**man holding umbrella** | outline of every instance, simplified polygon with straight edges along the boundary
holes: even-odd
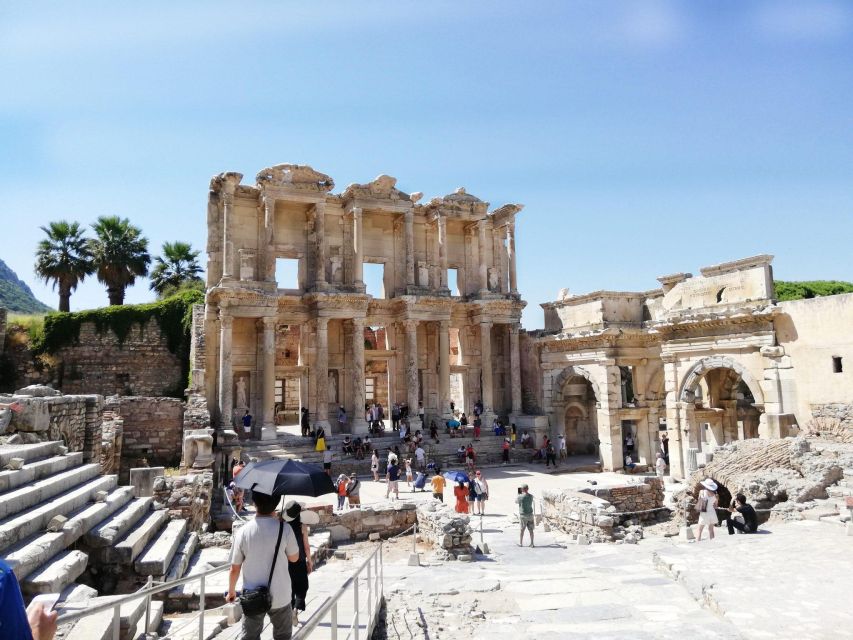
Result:
[[[272,623],[274,640],[290,640],[292,633],[293,616],[291,604],[292,588],[287,562],[297,562],[300,556],[298,543],[291,526],[285,524],[274,512],[281,495],[317,496],[336,492],[331,480],[319,466],[291,459],[252,461],[235,478],[235,486],[252,490],[257,512],[255,518],[239,529],[232,539],[231,564],[227,602],[236,601],[236,583],[242,572],[243,578],[243,590],[240,599],[243,610],[243,640],[260,640],[265,616],[269,616]]]
[[[259,640],[264,624],[264,617],[268,614],[273,626],[273,637],[277,640],[290,640],[292,633],[291,582],[287,562],[297,562],[300,556],[297,542],[291,527],[284,524],[274,512],[280,498],[254,490],[253,495],[257,512],[255,518],[239,529],[233,539],[230,561],[229,587],[226,600],[233,603],[236,599],[236,583],[242,571],[243,577],[244,598],[247,593],[264,587],[268,589],[272,602],[268,611],[249,616],[244,610],[242,639],[247,640]]]

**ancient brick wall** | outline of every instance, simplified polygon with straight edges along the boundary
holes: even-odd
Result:
[[[58,386],[65,394],[88,393],[151,396],[173,395],[183,390],[187,380],[182,380],[182,371],[180,359],[168,349],[166,338],[161,332],[157,320],[153,319],[142,327],[134,325],[122,344],[111,329],[99,334],[93,322],[81,324],[78,343],[62,348],[53,356],[63,364],[57,372]]]
[[[182,402],[176,398],[128,396],[109,396],[105,402],[104,409],[123,419],[123,429],[120,474],[121,482],[126,482],[130,467],[161,465],[168,467],[177,467],[181,457],[183,437],[184,407]]]
[[[810,404],[811,416],[816,419],[822,419],[837,420],[841,426],[849,430],[853,431],[853,402],[845,403],[840,401],[839,403],[819,404]]]

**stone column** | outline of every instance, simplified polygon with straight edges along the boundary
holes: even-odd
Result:
[[[438,355],[439,365],[439,396],[440,414],[443,420],[450,419],[451,415],[450,408],[450,343],[449,334],[450,322],[446,320],[439,321],[439,351]]]
[[[365,322],[364,318],[354,318],[351,320],[352,326],[352,338],[351,343],[353,376],[352,380],[353,392],[353,405],[350,411],[350,418],[353,434],[368,434],[368,424],[365,419],[365,377],[364,330]]]
[[[220,308],[219,316],[220,328],[219,363],[219,395],[220,425],[223,430],[231,430],[233,426],[233,385],[232,362],[232,336],[233,318],[224,308]]]
[[[329,431],[328,412],[328,323],[329,319],[325,317],[319,317],[315,319],[316,333],[316,350],[314,363],[316,386],[316,397],[315,422]]]
[[[407,398],[410,416],[417,416],[418,409],[419,395],[418,356],[417,327],[419,323],[415,320],[404,320],[406,351],[406,376]]]
[[[364,259],[363,242],[363,210],[357,206],[352,209],[353,235],[353,284],[358,285],[364,285],[363,278],[363,263]]]
[[[493,229],[493,244],[494,266],[498,275],[498,288],[501,293],[508,293],[508,279],[506,273],[507,269],[506,252],[502,235],[502,229],[497,227]]]
[[[233,216],[233,192],[222,191],[223,213],[223,233],[222,258],[223,262],[222,269],[222,280],[228,280],[233,278],[234,260],[234,248],[231,233],[231,219]]]
[[[486,219],[477,222],[478,236],[479,262],[479,284],[480,294],[484,294],[488,292],[488,267],[486,259]]]
[[[415,281],[414,258],[415,252],[413,222],[414,214],[412,210],[408,210],[404,214],[405,237],[406,283],[407,287],[415,286]]]
[[[481,355],[481,400],[483,404],[483,414],[481,418],[487,429],[490,425],[490,423],[494,416],[493,405],[493,391],[491,343],[491,335],[492,321],[480,321]]]
[[[261,250],[262,259],[260,267],[264,271],[259,271],[259,279],[268,282],[275,282],[276,258],[275,250],[274,246],[275,242],[274,230],[275,224],[275,198],[268,196],[264,196],[264,241]]]
[[[438,287],[441,289],[448,289],[447,258],[447,247],[446,218],[440,215],[436,217],[437,227],[438,250],[439,256],[439,278]]]
[[[510,342],[510,375],[512,415],[517,416],[522,413],[522,399],[521,376],[519,338],[520,324],[513,324],[509,326]]]
[[[511,294],[518,294],[517,283],[516,256],[515,239],[515,225],[513,221],[507,225],[507,250],[509,258],[509,286]]]
[[[326,283],[325,268],[326,264],[325,255],[325,202],[317,202],[312,209],[313,220],[314,242],[314,290],[321,290],[325,289]]]
[[[275,357],[276,353],[275,346],[276,317],[263,317],[262,321],[263,331],[263,380],[262,384],[263,410],[263,419],[261,435],[261,440],[273,440],[277,438],[274,407],[275,403]]]

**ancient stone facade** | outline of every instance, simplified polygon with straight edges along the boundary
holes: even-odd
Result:
[[[65,393],[97,393],[103,395],[173,396],[185,386],[179,357],[171,352],[156,320],[152,319],[144,327],[134,326],[122,344],[110,329],[99,334],[94,323],[86,322],[81,325],[78,343],[64,347],[53,355],[58,364],[55,372],[57,387]]]
[[[852,368],[843,369],[843,361],[853,362],[853,296],[776,303],[770,257],[765,255],[703,268],[699,277],[684,273],[658,278],[662,288],[642,293],[603,291],[573,297],[564,289],[559,300],[545,304],[545,330],[529,334],[535,342],[535,354],[526,353],[527,371],[536,359],[539,375],[525,379],[525,390],[548,415],[553,433],[565,433],[570,453],[600,453],[604,469],[622,469],[628,454],[636,462],[653,466],[663,432],[669,437],[670,473],[681,478],[718,445],[750,437],[777,438],[795,434],[810,418],[813,403],[850,403],[853,386]]]
[[[334,428],[336,411],[343,405],[349,415],[348,430],[365,433],[364,407],[369,400],[407,403],[413,415],[422,401],[428,420],[449,418],[451,401],[468,412],[481,399],[487,421],[494,413],[519,417],[522,413],[519,353],[519,321],[524,304],[517,290],[515,258],[515,217],[522,207],[511,203],[489,212],[489,204],[461,190],[419,205],[421,194],[399,191],[394,178],[383,175],[366,184],[354,184],[335,195],[333,179],[306,166],[283,164],[260,171],[253,186],[242,185],[241,173],[222,173],[211,180],[208,208],[208,291],[202,329],[194,329],[193,388],[204,389],[214,421],[228,431],[248,409],[256,419],[255,437],[274,438],[277,419],[293,419],[293,407],[307,406],[312,423]],[[383,291],[372,296],[366,293],[365,264],[382,270]],[[296,275],[292,282],[277,281],[280,266],[294,266]]]
[[[132,467],[150,465],[161,465],[174,468],[180,463],[183,441],[184,407],[181,400],[163,397],[111,396],[105,400],[104,409],[123,420],[120,479],[126,483],[128,470]]]

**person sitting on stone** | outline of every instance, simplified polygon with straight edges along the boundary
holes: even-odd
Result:
[[[350,436],[346,435],[343,440],[342,445],[342,450],[344,454],[349,455],[353,455],[354,453],[353,444]]]
[[[439,443],[438,434],[438,429],[434,419],[433,421],[432,419],[430,427],[430,438],[434,440],[434,442]]]
[[[637,463],[634,463],[630,453],[625,457],[625,468],[628,473],[633,473]]]
[[[352,446],[354,455],[356,459],[363,459],[364,455],[364,446],[361,437],[357,436],[354,440]]]
[[[520,441],[522,448],[530,448],[532,445],[530,436],[528,432],[524,431],[521,436]]]
[[[726,519],[729,535],[733,535],[737,529],[740,533],[756,533],[758,525],[757,515],[753,507],[747,503],[746,497],[741,492],[735,495],[735,503],[729,508],[730,514]]]
[[[466,450],[464,445],[460,444],[460,445],[456,452],[457,456],[457,461],[460,463],[464,463],[465,459]]]

